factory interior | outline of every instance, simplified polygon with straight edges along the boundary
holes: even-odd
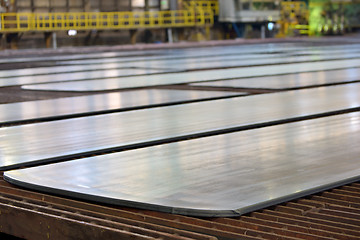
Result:
[[[277,240],[360,239],[360,0],[354,0],[109,0],[0,0],[0,239],[10,240],[117,239],[219,239]]]

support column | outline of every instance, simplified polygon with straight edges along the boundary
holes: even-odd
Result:
[[[173,43],[174,41],[177,42],[178,40],[178,35],[177,30],[175,27],[174,29],[170,28],[168,30],[168,39],[169,43]],[[177,0],[168,0],[169,2],[169,7],[171,11],[174,11],[178,9],[178,4]]]
[[[51,48],[52,40],[52,34],[49,32],[45,32],[44,35],[46,48]]]
[[[130,29],[130,40],[131,44],[136,44],[137,32],[138,34],[137,30],[132,29],[131,31]]]
[[[266,37],[266,32],[265,25],[262,24],[261,27],[261,39],[265,39]]]
[[[57,36],[56,32],[53,32],[52,35],[52,45],[53,49],[57,49]]]
[[[4,38],[5,34],[0,33],[0,50],[6,49],[6,45],[5,36]]]
[[[46,48],[51,48],[56,49],[57,47],[57,37],[56,32],[45,32],[44,35]]]
[[[19,41],[18,33],[8,33],[5,35],[6,41],[6,43],[9,45],[10,49],[18,49],[18,39]]]
[[[176,0],[169,0],[169,4],[170,10],[177,10],[178,8],[178,1]]]
[[[90,0],[85,0],[83,1],[84,7],[84,12],[90,12],[91,10],[91,4]]]
[[[173,35],[172,30],[173,29],[169,28],[167,30],[168,41],[169,43],[173,43]]]

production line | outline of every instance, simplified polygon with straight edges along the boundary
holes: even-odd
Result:
[[[31,90],[42,90],[65,91],[95,91],[110,90],[126,88],[148,87],[155,86],[177,84],[200,82],[215,80],[220,80],[250,77],[255,77],[276,75],[297,73],[313,71],[322,71],[349,68],[360,67],[360,63],[359,59],[344,59],[346,60],[326,61],[307,63],[298,63],[282,64],[266,66],[258,66],[243,68],[219,69],[175,73],[161,74],[146,76],[115,78],[105,80],[93,80],[72,82],[25,85],[21,88]]]
[[[247,93],[226,92],[216,91],[170,90],[160,89],[148,89],[144,90],[127,91],[116,93],[97,94],[85,96],[64,98],[6,104],[0,104],[0,125],[17,124],[29,121],[40,121],[51,120],[91,115],[95,115],[120,111],[125,111],[137,109],[156,107],[161,106],[199,101],[212,100],[220,98],[243,95]]]
[[[245,78],[229,80],[217,81],[213,81],[197,83],[189,84],[192,86],[207,86],[216,87],[239,88],[262,88],[276,90],[282,90],[299,88],[304,87],[318,86],[336,84],[344,84],[353,82],[360,81],[360,68],[345,68],[347,69],[335,70],[322,71],[310,72],[305,72],[293,74],[280,75],[276,76],[268,76],[252,78]]]
[[[287,43],[242,45],[195,48],[161,49],[122,51],[115,47],[97,48],[89,54],[61,52],[59,56],[30,56],[26,58],[11,58],[15,64],[0,65],[8,70],[0,70],[0,98],[5,104],[0,104],[0,171],[4,171],[0,183],[0,232],[27,239],[64,239],[70,236],[84,236],[88,239],[121,239],[141,234],[159,239],[302,239],[358,239],[360,235],[359,218],[360,205],[356,195],[360,189],[360,170],[358,166],[360,137],[360,70],[359,44],[343,44],[335,41],[329,42],[316,39],[310,41],[299,39]],[[49,59],[43,64],[40,59]],[[113,238],[106,234],[113,232]],[[116,235],[120,230],[124,235]]]
[[[108,114],[20,126],[0,128],[0,170],[6,170],[67,159],[101,152],[118,151],[131,148],[143,147],[178,140],[183,140],[193,137],[199,137],[266,126],[317,117],[354,111],[358,111],[360,106],[360,85],[355,83],[338,86],[249,96],[224,99],[187,104],[117,113]]]
[[[17,185],[39,191],[93,201],[178,214],[207,217],[230,217],[237,216],[282,202],[360,180],[360,170],[358,166],[360,135],[360,113],[356,112],[323,118],[215,136],[111,154],[31,168],[6,172],[4,176],[6,180]]]

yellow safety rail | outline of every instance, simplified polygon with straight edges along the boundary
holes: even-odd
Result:
[[[15,32],[38,31],[43,31],[78,30],[87,30],[96,29],[100,30],[109,29],[127,29],[150,28],[196,27],[209,26],[213,25],[213,13],[211,10],[198,8],[196,11],[191,9],[187,10],[143,12],[86,12],[46,13],[4,13],[0,14],[0,32]]]
[[[192,0],[188,1],[188,2],[191,7],[195,6],[197,7],[201,7],[199,8],[207,10],[212,10],[214,14],[215,15],[219,15],[219,7],[218,0]]]

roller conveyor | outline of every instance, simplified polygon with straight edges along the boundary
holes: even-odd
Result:
[[[200,91],[166,90],[145,90],[129,91],[117,93],[100,94],[77,97],[55,99],[17,103],[7,104],[0,104],[0,125],[18,123],[26,121],[36,121],[78,116],[113,112],[114,111],[120,111],[152,107],[185,102],[211,99],[244,94],[244,93],[223,92],[211,91]]]
[[[67,159],[105,151],[121,150],[130,148],[141,147],[199,136],[203,136],[270,125],[309,118],[326,113],[334,114],[341,112],[358,110],[360,103],[360,84],[350,84],[339,86],[277,93],[234,98],[142,110],[110,114],[51,122],[4,128],[0,129],[0,169],[5,170],[13,168]]]
[[[271,66],[263,66],[244,68],[240,68],[217,70],[208,70],[191,72],[173,73],[159,75],[128,77],[108,79],[106,81],[102,80],[97,80],[74,82],[40,84],[22,86],[24,89],[39,90],[75,91],[96,91],[126,88],[147,87],[151,86],[175,84],[185,83],[200,82],[214,80],[228,79],[261,76],[283,74],[296,73],[312,71],[320,71],[347,68],[360,67],[360,63],[359,59],[352,59],[350,60],[346,60],[328,61],[308,63],[282,64]]]
[[[190,85],[197,86],[225,87],[240,88],[255,88],[278,89],[288,89],[304,87],[330,84],[351,82],[356,81],[360,81],[360,68],[349,68],[347,69],[326,71],[312,72],[308,72],[275,76],[258,77],[256,78],[227,80],[221,81],[216,81],[196,83]]]
[[[112,154],[105,155],[38,167],[7,172],[3,175],[7,181],[27,188],[94,201],[179,214],[210,217],[227,216],[236,216],[282,202],[360,180],[360,171],[358,160],[360,153],[360,112],[311,120],[198,139]]]

